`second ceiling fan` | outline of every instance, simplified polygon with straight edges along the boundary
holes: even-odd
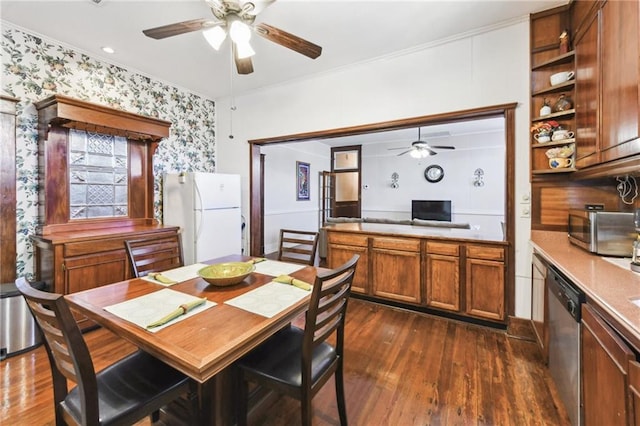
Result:
[[[405,149],[405,151],[398,154],[400,156],[410,153],[411,156],[415,158],[423,158],[430,156],[437,155],[436,149],[454,150],[456,148],[452,146],[434,145],[430,145],[425,141],[421,140],[421,129],[422,128],[418,127],[418,139],[412,142],[409,149],[403,148],[389,148],[389,150]],[[429,134],[428,137],[435,137],[448,136],[450,132],[438,132]]]
[[[156,39],[162,39],[191,32],[202,31],[205,38],[214,49],[218,50],[228,35],[231,41],[236,68],[239,74],[249,74],[253,72],[253,64],[251,58],[255,53],[249,43],[252,33],[304,55],[312,59],[319,57],[322,51],[321,47],[297,36],[267,24],[254,22],[259,12],[276,0],[269,0],[258,3],[264,6],[260,9],[252,2],[236,0],[205,0],[215,18],[203,18],[180,22],[144,30],[142,31],[146,36]]]

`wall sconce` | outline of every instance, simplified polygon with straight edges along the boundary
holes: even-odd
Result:
[[[476,187],[480,187],[484,186],[483,175],[484,177],[484,172],[482,168],[477,168],[474,172],[474,178],[473,185]]]
[[[398,173],[394,172],[391,176],[391,187],[394,189],[400,188],[398,183],[399,177]]]

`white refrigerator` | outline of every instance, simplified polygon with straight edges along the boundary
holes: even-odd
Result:
[[[241,254],[242,237],[241,192],[240,175],[195,172],[178,174],[163,174],[163,221],[164,225],[180,226],[181,230],[184,259],[186,265],[232,254]]]

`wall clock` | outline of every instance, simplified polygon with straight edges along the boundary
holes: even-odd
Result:
[[[425,178],[430,182],[434,183],[438,182],[443,179],[444,175],[444,172],[441,166],[437,165],[430,165],[425,169],[424,174]]]

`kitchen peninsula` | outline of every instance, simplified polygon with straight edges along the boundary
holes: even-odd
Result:
[[[502,236],[483,233],[479,230],[380,223],[338,223],[325,226],[323,230],[327,235],[327,262],[329,267],[334,267],[356,254],[361,255],[352,289],[354,295],[385,303],[398,304],[407,308],[452,316],[457,318],[478,320],[498,326],[506,325],[506,304],[511,292],[506,284],[508,243]]]

